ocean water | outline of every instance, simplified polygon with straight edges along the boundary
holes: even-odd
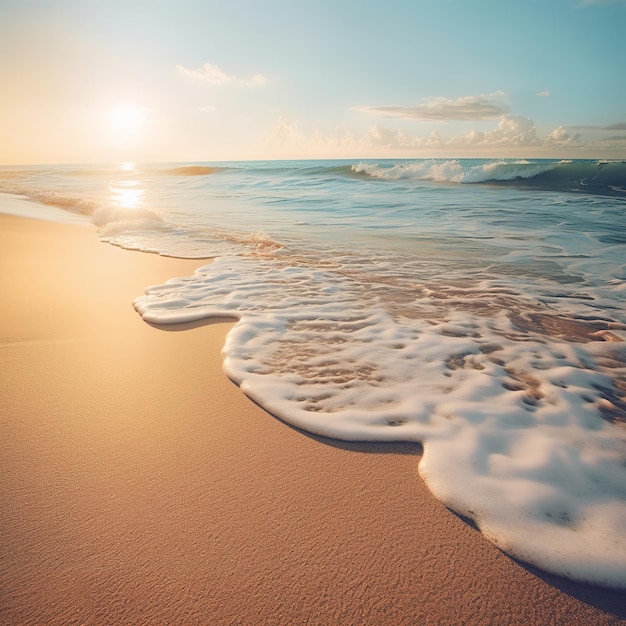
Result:
[[[510,555],[550,572],[592,583],[626,589],[626,162],[442,160],[358,161],[261,162],[0,168],[0,192],[24,197],[23,214],[52,219],[69,214],[94,221],[103,240],[122,247],[199,260],[195,276],[174,277],[164,285],[151,286],[133,302],[138,314],[151,323],[168,324],[227,316],[237,320],[223,349],[225,373],[270,413],[309,432],[345,440],[422,442],[424,453],[417,469],[435,496],[451,509],[473,521],[488,539]]]

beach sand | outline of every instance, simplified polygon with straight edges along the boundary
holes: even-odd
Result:
[[[98,241],[93,228],[0,216],[0,377],[0,625],[208,624],[279,625],[438,624],[626,624],[626,594],[579,585],[542,574],[511,560],[434,498],[418,476],[419,446],[404,444],[350,444],[310,436],[282,423],[254,404],[222,373],[220,352],[229,322],[166,330],[143,323],[130,304],[149,285],[192,272],[200,263],[122,250]]]

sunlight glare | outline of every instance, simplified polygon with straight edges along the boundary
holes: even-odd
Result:
[[[110,185],[111,194],[111,200],[116,206],[127,209],[136,209],[141,206],[145,190],[144,188],[138,187],[138,181],[123,181],[119,183]]]
[[[138,135],[146,121],[145,112],[144,108],[131,102],[120,102],[113,107],[109,113],[109,121],[111,130],[118,138],[132,138]]]

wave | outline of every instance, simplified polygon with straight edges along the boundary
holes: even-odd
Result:
[[[187,165],[167,169],[160,172],[162,174],[178,176],[198,176],[209,175],[225,169],[227,168],[220,167],[196,165]]]
[[[31,176],[40,173],[36,170],[28,169],[0,169],[0,181],[7,180],[11,180],[23,178],[30,175]]]
[[[14,185],[0,184],[0,192],[23,197],[40,204],[64,210],[71,213],[90,217],[95,226],[105,233],[107,229],[122,229],[131,230],[139,228],[150,230],[157,228],[162,228],[163,221],[159,214],[149,209],[140,209],[116,206],[102,200],[49,190],[42,190]]]
[[[103,206],[100,201],[55,191],[45,191],[14,185],[0,184],[0,192],[6,193],[18,196],[22,196],[41,204],[65,210],[77,214],[91,216],[99,209]]]
[[[507,161],[502,160],[485,162],[454,160],[440,161],[429,160],[394,164],[383,164],[362,162],[352,166],[351,172],[357,175],[390,180],[413,180],[463,184],[495,184],[551,191],[583,192],[592,194],[626,196],[626,161],[529,161],[525,160]]]

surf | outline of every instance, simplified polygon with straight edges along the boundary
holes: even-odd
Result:
[[[456,160],[419,160],[400,163],[386,163],[360,162],[352,167],[352,172],[374,178],[389,180],[408,180],[463,184],[493,184],[546,191],[581,193],[618,196],[626,194],[626,161],[518,160],[497,160],[478,163],[474,160]]]

